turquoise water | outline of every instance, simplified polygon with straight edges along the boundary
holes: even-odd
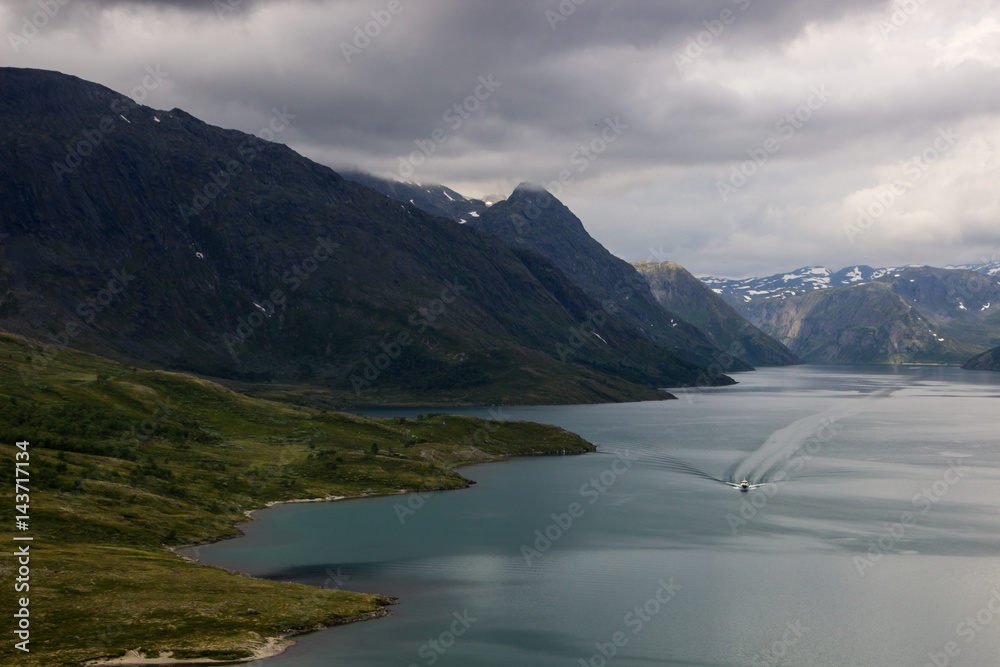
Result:
[[[585,456],[521,459],[463,469],[478,484],[467,490],[271,508],[245,527],[246,537],[188,551],[198,559],[264,577],[400,597],[392,617],[301,636],[287,653],[262,663],[276,667],[400,665],[489,666],[808,665],[1000,665],[1000,446],[997,423],[1000,375],[945,368],[871,368],[797,367],[739,375],[736,387],[681,394],[678,401],[616,405],[505,408],[491,415],[563,425],[598,445],[601,452]],[[745,494],[723,484],[739,476],[762,485]],[[489,417],[486,408],[453,411]],[[412,416],[429,410],[377,411]]]

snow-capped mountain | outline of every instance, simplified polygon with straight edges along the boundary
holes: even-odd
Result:
[[[976,264],[954,265],[949,265],[944,268],[953,269],[961,269],[974,271],[995,277],[1000,276],[1000,260],[994,260],[992,261]]]
[[[901,271],[920,267],[914,264],[901,267],[873,268],[866,265],[854,265],[835,272],[825,267],[811,266],[769,276],[734,279],[707,277],[699,279],[737,308],[744,304],[750,304],[777,298],[781,299],[803,295],[818,289],[825,289],[896,277]],[[983,263],[945,266],[950,270],[966,270],[1000,278],[1000,260]]]
[[[809,267],[761,278],[730,279],[702,278],[706,283],[753,323],[807,361],[831,363],[883,362],[892,360],[943,363],[958,363],[1000,342],[1000,263],[993,262],[959,267],[937,268],[922,266],[880,268],[858,265],[833,272],[823,267]]]
[[[812,266],[758,278],[730,279],[710,277],[701,277],[702,281],[736,307],[768,299],[799,296],[816,290],[849,285],[879,279],[899,270],[895,268],[886,268],[876,269],[866,265],[855,265],[835,272],[825,267]]]

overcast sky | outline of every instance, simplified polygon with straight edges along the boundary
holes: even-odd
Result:
[[[558,195],[609,250],[630,261],[671,259],[700,275],[759,276],[802,266],[946,264],[1000,259],[1000,1],[996,0],[673,0],[212,0],[192,1],[0,0],[0,64],[56,70],[96,81],[161,109],[182,108],[210,123],[256,133],[269,124],[274,108],[294,116],[289,127],[274,138],[320,163],[450,186],[466,195],[508,194],[519,181],[554,182]],[[139,89],[151,66],[166,78],[153,89]]]

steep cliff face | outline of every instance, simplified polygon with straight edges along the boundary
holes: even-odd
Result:
[[[855,286],[816,291],[799,297],[762,304],[760,312],[761,328],[807,361],[821,363],[882,363],[906,360],[931,362],[956,352],[953,346],[934,332],[932,323],[893,291],[890,285],[874,282]]]
[[[632,265],[616,257],[589,235],[579,218],[548,192],[529,184],[520,184],[508,199],[494,204],[479,217],[468,221],[468,225],[496,236],[511,247],[529,249],[545,257],[558,267],[588,295],[602,304],[603,310],[665,349],[690,362],[701,365],[713,365],[724,356],[727,360],[727,370],[732,372],[751,370],[752,366],[743,359],[731,357],[708,335],[656,301],[646,281]]]
[[[51,342],[53,354],[64,344],[108,355],[217,376],[255,381],[305,382],[343,390],[393,388],[417,393],[448,386],[465,400],[511,401],[608,400],[649,397],[648,389],[631,384],[674,386],[696,382],[703,369],[668,355],[627,328],[613,325],[601,332],[604,342],[587,340],[587,354],[558,354],[583,317],[601,307],[547,261],[522,256],[491,236],[387,198],[279,145],[244,133],[212,127],[179,110],[159,111],[138,105],[107,88],[53,72],[0,68],[0,328]],[[277,112],[272,129],[290,121]]]
[[[654,298],[669,311],[675,313],[711,336],[714,342],[755,366],[778,366],[802,363],[789,349],[763,332],[738,313],[717,294],[678,264],[671,262],[641,262],[633,265],[648,282]]]
[[[801,356],[823,349],[823,354],[844,363],[867,362],[876,359],[961,364],[979,351],[1000,344],[1000,284],[994,264],[986,264],[964,268],[911,267],[874,269],[866,266],[854,266],[835,273],[821,267],[810,267],[768,277],[736,280],[706,279],[709,285],[753,323],[779,337]],[[886,334],[884,339],[875,329],[857,339],[860,346],[855,350],[850,343],[858,333],[856,317],[866,318],[863,326],[872,326]],[[815,321],[795,322],[797,314],[815,319],[818,312],[823,312],[823,326],[816,328]],[[896,299],[872,284],[885,286]],[[846,299],[853,305],[849,310],[841,307]],[[814,337],[805,341],[802,327]],[[884,354],[872,352],[881,345],[885,350]],[[890,321],[893,314],[901,317],[900,321]],[[912,312],[921,317],[919,322],[910,316]],[[844,318],[836,322],[838,312]]]

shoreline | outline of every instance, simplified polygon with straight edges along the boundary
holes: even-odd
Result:
[[[296,643],[292,638],[301,635],[326,629],[332,627],[382,618],[392,614],[392,610],[386,607],[399,604],[398,598],[383,597],[382,607],[375,611],[353,616],[328,620],[312,626],[291,629],[278,636],[266,637],[264,643],[254,648],[251,656],[245,658],[220,660],[208,658],[174,659],[171,652],[165,652],[164,656],[147,657],[135,650],[128,650],[124,656],[110,659],[99,658],[81,663],[89,667],[180,665],[212,665],[243,664],[278,656]]]
[[[249,658],[219,660],[207,658],[172,659],[168,651],[163,657],[148,658],[130,649],[125,656],[111,659],[99,658],[81,663],[90,667],[178,665],[205,665],[244,664],[280,655],[296,643],[290,638],[338,626],[386,617],[393,613],[389,607],[400,603],[398,598],[378,594],[382,600],[380,609],[355,616],[328,620],[312,626],[291,629],[277,636],[264,637],[265,643],[255,649]],[[255,514],[279,505],[333,502],[419,493],[468,489],[477,482],[463,478],[465,482],[462,486],[446,488],[406,489],[391,493],[373,493],[350,496],[328,495],[324,497],[267,501],[263,507],[244,511],[243,515],[250,521],[256,521]],[[239,524],[235,524],[236,533],[212,538],[193,544],[164,547],[182,560],[205,567],[212,567],[238,576],[257,578],[247,573],[215,565],[208,564],[179,552],[186,549],[191,549],[245,536]],[[592,451],[526,452],[514,455],[508,454],[497,460],[477,462],[456,466],[456,469],[487,463],[500,463],[515,458],[543,456],[566,456],[599,453],[596,445]]]

